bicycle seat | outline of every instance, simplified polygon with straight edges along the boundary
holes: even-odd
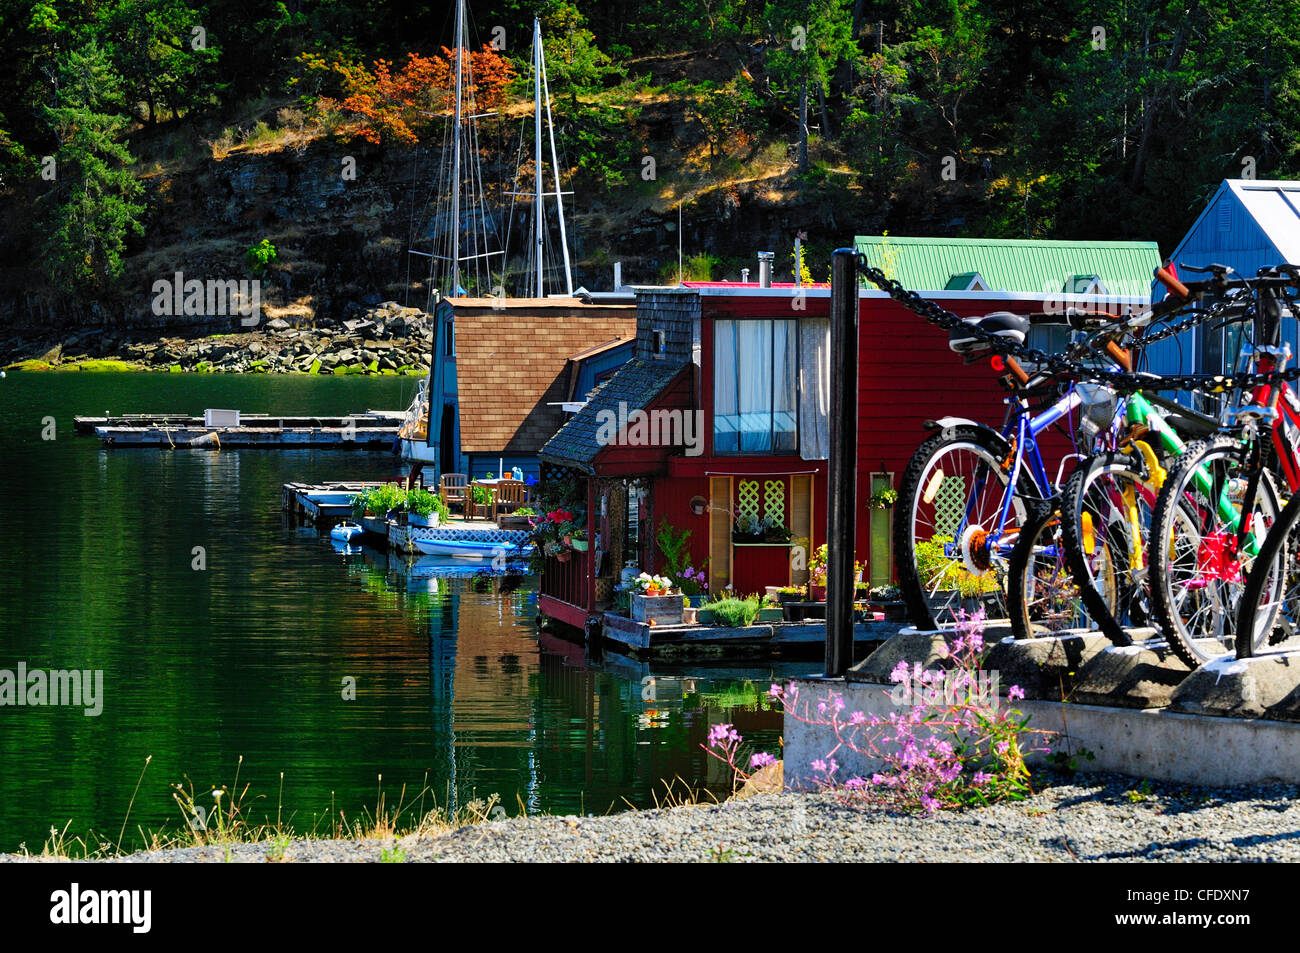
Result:
[[[1005,311],[999,311],[980,317],[965,318],[962,326],[950,330],[949,347],[953,352],[960,354],[972,353],[987,349],[988,343],[969,329],[977,327],[985,332],[1007,340],[1013,344],[1024,344],[1029,328],[1029,321],[1026,317]]]

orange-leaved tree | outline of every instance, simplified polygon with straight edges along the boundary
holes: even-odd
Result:
[[[299,82],[304,89],[337,89],[337,95],[304,96],[319,116],[338,111],[352,119],[344,134],[378,144],[386,140],[412,144],[418,140],[418,131],[434,115],[446,114],[452,111],[455,81],[455,52],[444,47],[440,56],[427,57],[409,52],[406,64],[395,71],[390,60],[375,60],[372,69],[340,57],[329,59],[317,54],[305,54],[299,58],[305,77],[314,76],[316,83]],[[481,51],[470,51],[463,61],[462,84],[467,103],[472,103],[475,111],[492,110],[504,102],[506,88],[514,76],[514,69],[507,59],[485,44]]]

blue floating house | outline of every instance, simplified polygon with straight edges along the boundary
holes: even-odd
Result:
[[[1225,179],[1169,258],[1176,265],[1203,266],[1213,262],[1231,267],[1244,277],[1254,277],[1260,268],[1285,263],[1300,263],[1300,181]],[[1233,369],[1240,342],[1241,326],[1217,329],[1205,325],[1152,346],[1146,356],[1146,369],[1157,374],[1202,373],[1222,373]],[[1290,317],[1283,322],[1283,340],[1289,341],[1294,354],[1300,354],[1296,320]],[[1153,284],[1153,300],[1159,300],[1166,294],[1162,285]],[[1200,276],[1184,271],[1179,275],[1184,281]]]

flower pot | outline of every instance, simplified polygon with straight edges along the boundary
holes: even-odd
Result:
[[[826,599],[826,585],[813,585],[811,588],[811,601],[820,602],[824,602]]]
[[[708,598],[707,594],[703,593],[688,596],[691,606],[697,608],[703,607],[706,603]]]
[[[684,624],[693,625],[697,623],[697,614],[699,610],[693,607],[687,607],[683,608],[683,620]]]
[[[777,592],[776,596],[779,603],[783,604],[800,601],[803,601],[804,596],[804,592]]]
[[[631,617],[634,621],[662,625],[680,624],[683,620],[684,604],[682,594],[645,595],[633,593],[630,600]]]
[[[714,610],[704,607],[696,610],[696,619],[698,624],[705,625],[712,625],[714,621]]]
[[[557,560],[562,563],[566,563],[572,559],[572,551],[568,549],[562,549],[556,556]]]
[[[566,534],[566,535],[562,537],[562,542],[565,547],[572,548],[571,536]]]
[[[584,539],[577,539],[572,539],[570,544],[573,550],[580,552],[586,552],[588,549],[588,541]]]
[[[783,608],[779,607],[764,607],[759,609],[757,621],[770,623],[784,621],[784,613]]]
[[[408,522],[409,526],[434,528],[440,524],[440,516],[437,512],[432,512],[425,517],[415,513],[408,514]]]

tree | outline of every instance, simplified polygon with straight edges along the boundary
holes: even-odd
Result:
[[[42,113],[58,145],[54,155],[56,176],[52,191],[43,197],[42,230],[45,236],[43,266],[51,282],[83,293],[101,290],[122,274],[121,256],[127,233],[143,234],[139,218],[145,207],[136,201],[144,189],[128,168],[134,161],[127,147],[118,139],[128,122],[119,112],[121,80],[114,72],[107,54],[93,39],[81,47],[63,54],[56,71],[52,104],[43,107]]]
[[[769,0],[763,16],[768,30],[767,68],[777,95],[788,104],[793,98],[797,115],[798,135],[798,169],[804,172],[808,167],[808,97],[810,90],[823,97],[829,93],[830,80],[839,61],[855,49],[851,11],[842,0]]]
[[[189,110],[212,96],[214,68],[218,57],[217,49],[208,43],[207,31],[198,12],[181,0],[118,0],[107,15],[104,32],[114,67],[122,79],[123,91],[129,105],[145,104],[145,121],[153,125],[161,107],[176,113]]]
[[[317,54],[303,54],[299,59],[304,68],[304,79],[315,76],[316,82],[299,82],[302,87],[320,88],[322,75],[337,82],[338,96],[307,96],[308,103],[319,115],[338,110],[353,117],[356,123],[348,132],[376,145],[388,140],[411,144],[419,140],[417,130],[427,124],[433,113],[448,113],[453,109],[456,51],[444,47],[441,56],[427,57],[409,52],[406,65],[395,71],[390,60],[376,60],[372,70],[338,56],[331,60]],[[485,45],[481,51],[469,51],[462,57],[464,96],[479,110],[492,110],[503,104],[506,88],[514,77],[514,69],[505,57]]]

